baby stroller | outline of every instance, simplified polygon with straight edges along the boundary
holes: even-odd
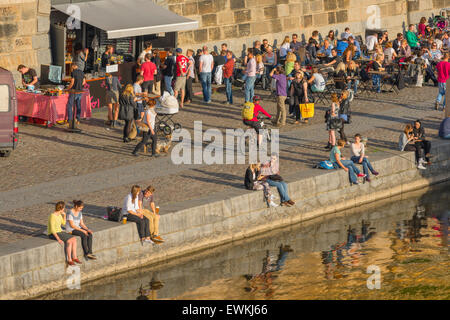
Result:
[[[182,126],[178,123],[173,120],[173,116],[179,112],[179,107],[177,99],[169,94],[169,93],[165,91],[163,95],[157,103],[155,109],[156,114],[157,112],[156,119],[155,128],[157,134],[160,130],[165,136],[171,135],[173,131],[177,131],[181,130]]]

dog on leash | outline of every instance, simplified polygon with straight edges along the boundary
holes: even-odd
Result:
[[[171,134],[169,135],[165,135],[163,139],[158,139],[155,151],[156,151],[156,154],[168,153],[169,150],[172,145],[172,136]],[[147,153],[147,145],[145,145],[144,148],[144,153]]]

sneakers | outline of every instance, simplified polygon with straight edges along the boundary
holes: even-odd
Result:
[[[426,168],[422,163],[418,163],[420,164],[416,167],[421,170],[426,170]]]
[[[269,207],[277,207],[280,206],[271,200],[269,203]]]
[[[154,235],[153,237],[152,235],[152,240],[156,240],[161,242],[165,241],[158,235]]]
[[[357,177],[364,177],[362,178],[366,177],[366,175],[362,173],[357,174]]]

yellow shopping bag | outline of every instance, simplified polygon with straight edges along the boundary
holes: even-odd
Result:
[[[314,103],[308,103],[306,104],[300,104],[300,109],[302,117],[302,118],[306,119],[315,117],[314,116]]]

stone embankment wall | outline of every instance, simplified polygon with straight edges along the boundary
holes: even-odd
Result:
[[[355,186],[349,186],[348,175],[342,170],[324,170],[312,169],[299,172],[291,176],[285,176],[288,182],[291,198],[297,202],[295,207],[288,208],[282,207],[268,209],[263,200],[262,192],[254,192],[238,189],[219,195],[180,203],[169,212],[162,214],[160,231],[166,242],[160,245],[143,244],[139,242],[135,224],[131,223],[124,225],[112,222],[100,221],[91,226],[95,232],[94,251],[100,259],[83,263],[80,274],[82,282],[92,280],[138,267],[163,261],[266,232],[271,230],[320,217],[325,218],[339,211],[360,206],[410,191],[427,187],[450,179],[450,141],[433,141],[432,153],[436,156],[431,167],[425,171],[417,170],[414,161],[414,154],[410,152],[375,153],[371,157],[373,165],[381,174],[371,182]],[[63,248],[55,241],[51,241],[45,238],[32,238],[0,248],[0,299],[27,298],[43,293],[66,288],[75,275],[70,275],[72,268],[66,268],[64,258]],[[82,256],[81,245],[79,241],[79,255]]]
[[[227,42],[232,50],[241,50],[244,44],[251,47],[253,40],[267,38],[270,44],[277,40],[279,46],[285,35],[291,35],[294,31],[307,41],[313,30],[318,30],[324,38],[330,29],[336,30],[341,34],[347,25],[355,35],[363,34],[368,22],[372,22],[376,14],[380,17],[380,26],[387,29],[394,39],[396,32],[401,32],[410,23],[418,23],[421,17],[439,13],[441,8],[450,7],[450,0],[416,0],[412,1],[402,0],[163,0],[158,2],[167,6],[171,11],[189,18],[199,21],[199,29],[191,31],[182,32],[178,33],[178,44],[184,48],[191,47],[196,48],[203,44],[220,47],[221,42]],[[368,6],[378,5],[378,9],[373,8],[368,10]]]
[[[13,72],[15,79],[20,85],[20,74],[16,71],[19,64],[23,64],[36,69],[39,75],[41,64],[51,64],[51,59],[49,33],[50,22],[49,18],[51,7],[51,0],[0,0],[0,67],[7,69]]]

